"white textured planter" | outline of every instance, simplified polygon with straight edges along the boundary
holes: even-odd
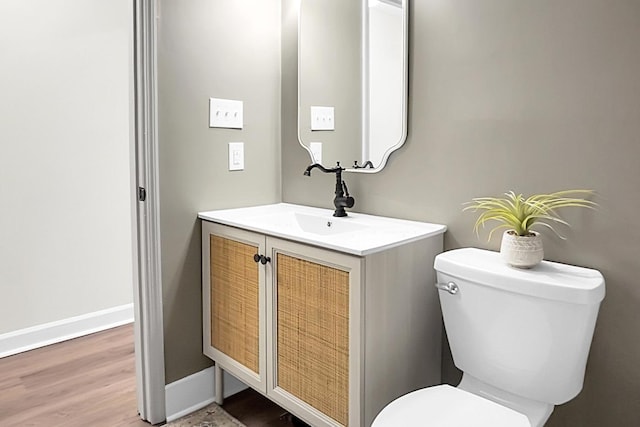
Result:
[[[511,235],[510,230],[504,232],[502,240],[500,252],[503,259],[509,265],[520,268],[530,268],[541,262],[544,257],[542,240],[540,234],[536,232],[532,232],[535,236],[518,236],[514,231]]]

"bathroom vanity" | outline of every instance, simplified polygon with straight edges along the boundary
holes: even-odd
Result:
[[[441,319],[433,266],[434,257],[442,251],[446,226],[352,213],[344,218],[335,218],[330,210],[287,204],[202,212],[199,216],[202,221],[203,350],[216,364],[216,382],[221,381],[223,369],[313,426],[369,426],[378,412],[387,404],[399,396],[416,389],[440,383]],[[216,384],[217,394],[222,385]]]

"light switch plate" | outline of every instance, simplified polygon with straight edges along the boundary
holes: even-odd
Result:
[[[243,129],[243,102],[241,101],[214,98],[210,98],[210,118],[209,127],[214,128],[220,128]]]
[[[231,142],[227,144],[229,148],[228,151],[228,167],[230,171],[240,170],[244,170],[244,143],[240,142]]]
[[[335,130],[334,107],[311,106],[311,131],[324,130]]]
[[[322,163],[322,142],[310,142],[310,150],[312,154],[314,163]]]

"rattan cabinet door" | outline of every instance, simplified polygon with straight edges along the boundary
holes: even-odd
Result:
[[[260,254],[264,245],[264,236],[215,225],[208,225],[203,236],[203,244],[208,247],[203,252],[204,262],[208,263],[207,271],[203,275],[205,314],[205,353],[227,370],[245,382],[261,390],[265,390],[264,370],[264,341],[261,336],[264,326],[264,266],[254,260],[254,255]]]
[[[349,358],[350,280],[349,271],[277,252],[275,281],[276,355],[276,386],[319,411],[343,426],[348,425],[349,413]]]
[[[211,252],[210,256],[211,270],[210,282],[211,290],[211,342],[213,347],[237,361],[257,374],[259,373],[259,300],[258,265],[254,262],[253,257],[257,252],[257,248],[248,244],[229,239],[221,236],[211,235],[210,240]]]

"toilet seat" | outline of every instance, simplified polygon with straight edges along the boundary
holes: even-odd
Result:
[[[463,390],[446,385],[441,385],[415,391],[401,397],[388,404],[377,416],[371,427],[425,426],[432,427],[531,427],[529,419],[523,414],[489,400]]]

